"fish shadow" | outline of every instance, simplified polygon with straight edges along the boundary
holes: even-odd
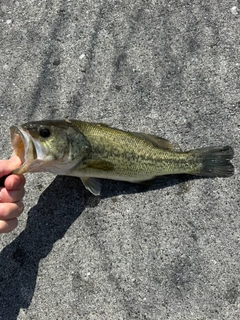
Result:
[[[68,229],[72,224],[81,214],[86,207],[94,207],[103,199],[123,194],[130,194],[165,188],[177,184],[183,183],[194,178],[187,176],[179,176],[166,179],[165,178],[150,186],[146,185],[138,185],[116,181],[102,181],[102,191],[101,196],[96,197],[84,188],[79,178],[58,176],[54,180],[45,190],[41,195],[37,204],[29,212],[26,227],[19,235],[19,236],[3,249],[0,254],[0,319],[17,319],[19,312],[21,308],[25,309],[29,307],[35,290],[39,262],[50,253],[55,242],[62,238]]]

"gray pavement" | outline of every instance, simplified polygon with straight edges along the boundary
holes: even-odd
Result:
[[[0,0],[0,106],[2,158],[10,156],[9,126],[32,120],[69,117],[89,121],[103,122],[123,129],[153,133],[177,143],[183,150],[212,145],[232,145],[235,150],[234,162],[236,174],[229,179],[199,179],[186,182],[184,178],[172,178],[157,187],[146,187],[111,181],[102,181],[102,196],[95,197],[85,190],[79,179],[41,174],[27,175],[25,210],[20,218],[19,227],[10,234],[0,236],[0,320],[51,319],[176,320],[180,319],[199,320],[211,319],[232,320],[240,319],[240,224],[239,209],[240,197],[239,168],[240,144],[240,1],[132,1],[39,1],[34,0],[16,1]]]

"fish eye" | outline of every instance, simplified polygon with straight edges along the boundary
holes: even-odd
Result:
[[[41,128],[39,131],[40,136],[44,138],[48,138],[51,134],[50,130],[47,128]]]

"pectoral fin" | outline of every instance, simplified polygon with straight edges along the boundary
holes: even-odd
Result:
[[[85,160],[84,161],[84,165],[88,168],[101,170],[106,171],[110,171],[114,169],[114,166],[109,162],[104,160],[100,160],[89,159]]]
[[[100,195],[101,188],[101,184],[99,180],[100,179],[88,177],[82,177],[80,178],[86,189],[87,189],[93,194],[97,196]]]

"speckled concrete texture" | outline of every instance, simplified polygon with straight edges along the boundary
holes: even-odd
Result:
[[[188,181],[181,177],[173,177],[157,187],[145,187],[107,180],[102,182],[102,195],[94,198],[83,186],[78,178],[56,177],[49,174],[27,174],[25,210],[20,219],[18,228],[10,234],[0,236],[0,320],[26,319],[141,320],[235,320],[240,319],[240,186],[239,173],[240,137],[240,1],[146,1],[141,0],[117,1],[82,1],[32,0],[18,1],[0,0],[0,79],[1,159],[11,155],[9,128],[11,124],[20,124],[30,120],[70,118],[106,123],[122,129],[156,134],[175,142],[184,150],[213,145],[231,145],[234,149],[235,176],[225,179],[200,179]]]

